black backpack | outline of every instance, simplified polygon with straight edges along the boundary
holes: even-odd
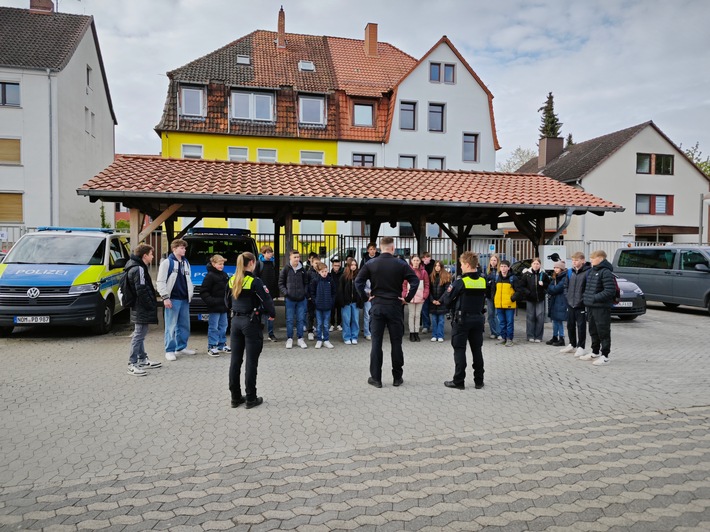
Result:
[[[128,278],[128,270],[125,270],[119,282],[118,295],[119,301],[124,308],[131,308],[135,305],[137,297],[134,286],[133,285]]]

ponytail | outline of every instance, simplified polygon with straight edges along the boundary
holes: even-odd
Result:
[[[237,257],[237,269],[233,279],[232,295],[234,299],[238,298],[243,288],[243,283],[245,276],[246,268],[249,263],[256,260],[254,255],[249,252],[244,252]]]

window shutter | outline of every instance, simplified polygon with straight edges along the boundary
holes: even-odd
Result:
[[[673,195],[669,195],[667,196],[666,197],[666,214],[671,215],[675,214],[674,213],[674,197]]]
[[[22,194],[10,193],[0,193],[0,222],[9,223],[23,223],[23,215]]]
[[[21,164],[21,141],[18,139],[0,139],[0,162],[5,163],[12,163]]]

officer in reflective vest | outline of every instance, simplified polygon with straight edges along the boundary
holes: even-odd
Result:
[[[227,306],[232,311],[231,338],[232,351],[229,373],[229,387],[231,394],[231,407],[235,408],[244,403],[247,410],[263,403],[263,397],[257,397],[256,385],[258,360],[263,347],[263,336],[261,318],[261,313],[267,313],[271,321],[275,318],[275,312],[272,297],[260,278],[255,278],[252,273],[257,260],[253,253],[245,252],[238,256],[236,273],[230,278],[226,294]],[[245,379],[246,396],[242,396],[240,382],[241,368],[246,350]]]
[[[478,255],[468,251],[463,253],[459,259],[463,276],[450,285],[442,301],[451,309],[452,317],[452,336],[451,343],[454,350],[455,371],[453,380],[444,382],[445,387],[463,390],[465,386],[466,366],[466,350],[467,342],[471,347],[473,358],[474,383],[477,390],[484,387],[484,362],[482,352],[484,325],[486,282],[485,278],[478,270],[479,260]]]

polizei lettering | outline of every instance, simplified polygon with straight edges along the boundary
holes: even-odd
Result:
[[[69,274],[68,270],[54,269],[23,269],[15,271],[15,275],[19,275],[23,274],[28,275],[55,275],[65,276]]]

